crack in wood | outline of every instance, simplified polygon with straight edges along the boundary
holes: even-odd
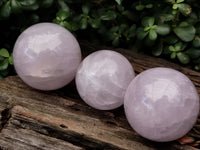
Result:
[[[5,108],[1,113],[1,117],[0,124],[1,122],[0,127],[0,134],[1,132],[8,122],[11,117],[11,111],[12,107],[10,108]]]
[[[84,148],[88,150],[94,150],[92,149],[100,150],[104,149],[105,150],[124,150],[121,148],[119,148],[109,143],[100,142],[97,140],[93,140],[95,139],[86,136],[86,135],[75,132],[69,130],[64,132],[63,131],[58,129],[58,128],[48,126],[42,123],[36,123],[29,121],[31,120],[26,120],[24,117],[23,119],[17,118],[18,120],[13,121],[13,119],[11,122],[13,125],[21,129],[22,125],[24,129],[30,129],[38,133],[51,137],[62,140],[66,142],[69,142],[77,146],[83,147]],[[15,123],[18,122],[17,124]]]

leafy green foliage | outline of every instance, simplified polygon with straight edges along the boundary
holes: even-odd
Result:
[[[122,1],[123,0],[114,0],[120,5],[121,5]]]
[[[181,23],[178,27],[174,28],[174,31],[177,36],[182,40],[185,42],[189,42],[193,40],[195,36],[196,30],[194,27],[194,26],[188,24],[182,25],[180,25],[184,23]]]
[[[144,53],[167,58],[185,65],[192,66],[195,70],[200,70],[200,15],[199,11],[200,5],[197,0],[138,0],[134,1],[122,0],[105,0],[101,1],[97,0],[88,0],[86,1],[76,0],[3,0],[0,3],[0,20],[1,26],[0,31],[1,35],[0,42],[0,47],[6,47],[0,50],[0,78],[14,73],[12,57],[12,51],[14,43],[21,32],[31,25],[40,22],[53,22],[62,26],[70,31],[79,39],[84,39],[96,44],[106,45],[116,47],[121,47]]]
[[[12,55],[10,55],[7,49],[3,48],[1,49],[0,50],[0,79],[2,79],[5,75],[6,77],[8,73],[8,69],[9,65],[13,65],[13,62]]]
[[[0,18],[5,19],[9,17],[11,13],[11,10],[10,1],[8,1],[1,7],[0,11],[0,15],[1,13]]]
[[[3,49],[0,49],[0,56],[7,58],[9,57],[9,53],[5,48],[1,48]]]

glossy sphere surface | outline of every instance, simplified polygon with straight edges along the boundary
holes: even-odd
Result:
[[[30,27],[23,32],[18,38],[15,44],[14,49],[13,57],[15,69],[22,80],[30,86],[37,89],[42,90],[54,90],[62,87],[69,83],[75,76],[76,71],[80,63],[81,59],[81,53],[79,45],[77,41],[71,33],[64,28],[58,25],[51,23],[40,23]]]
[[[165,142],[175,140],[181,137],[187,133],[191,129],[195,122],[197,118],[199,111],[199,97],[195,87],[191,81],[183,74],[175,70],[166,68],[154,68],[143,72],[137,76],[131,83],[126,91],[124,104],[126,116],[130,124],[137,133],[146,138],[154,141]]]
[[[76,75],[76,83],[78,91],[83,100],[89,105],[97,109],[104,110],[108,110],[116,108],[122,105],[123,104],[124,96],[126,90],[131,81],[134,77],[134,71],[131,65],[127,59],[122,55],[116,52],[107,50],[102,50],[100,51],[94,52],[84,59],[79,68]]]

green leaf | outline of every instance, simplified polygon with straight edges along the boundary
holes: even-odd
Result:
[[[129,26],[125,24],[121,24],[118,31],[119,31],[119,34],[121,34],[125,32],[125,31],[129,29]]]
[[[0,61],[4,60],[5,58],[6,57],[0,56]]]
[[[80,23],[81,25],[80,24],[80,29],[84,29],[83,30],[87,28],[87,18],[82,18]]]
[[[180,52],[176,54],[178,55],[177,56],[179,60],[182,64],[188,64],[190,61],[190,59],[188,55],[184,53]]]
[[[119,28],[119,26],[114,26],[109,30],[114,33],[114,32],[118,32]]]
[[[145,27],[148,27],[149,23],[148,25],[148,21],[150,17],[144,17],[142,20],[141,24]]]
[[[188,24],[192,25],[196,25],[196,24],[199,20],[198,21],[198,17],[196,13],[192,12],[192,14],[191,12],[185,21],[189,23]]]
[[[68,14],[70,13],[62,10],[58,12],[57,12],[56,16],[60,18],[58,19],[61,19],[63,21],[68,18],[70,14]]]
[[[158,25],[156,29],[156,32],[161,35],[166,35],[170,33],[170,29],[169,25],[165,24],[161,24],[163,25]]]
[[[126,31],[128,31],[127,37],[128,35],[128,39],[129,38],[135,37],[136,33],[136,25],[134,24],[129,28],[130,29]]]
[[[22,8],[25,10],[34,11],[38,9],[39,7],[39,3],[37,2],[31,5],[22,5],[21,3]]]
[[[83,4],[82,7],[82,11],[83,13],[88,15],[90,10],[90,6],[87,2],[86,4]]]
[[[11,55],[8,60],[10,65],[13,65],[13,56]]]
[[[0,18],[6,19],[9,18],[9,17],[11,13],[10,1],[8,1],[1,7],[0,12]]]
[[[156,47],[154,49],[153,47],[152,54],[155,56],[160,56],[162,54],[163,50],[163,42],[160,41]]]
[[[145,7],[146,6],[139,4],[141,5],[138,5],[134,8],[138,11],[142,11]]]
[[[34,5],[37,1],[38,0],[21,0],[19,1],[21,5],[26,6]]]
[[[137,37],[140,41],[141,40],[143,39],[147,36],[148,32],[145,32],[143,28],[139,28],[137,31]]]
[[[135,32],[136,28],[136,24],[134,24],[130,27],[129,31],[131,32]]]
[[[182,44],[183,43],[179,42],[175,44],[174,47],[174,48],[176,52],[181,51],[182,45]]]
[[[192,43],[194,47],[200,47],[200,37],[199,36],[195,36],[195,37]]]
[[[184,0],[177,0],[176,3],[180,3],[184,2]]]
[[[164,22],[173,20],[174,18],[175,17],[171,14],[160,14],[159,16],[160,22],[164,23]]]
[[[146,32],[150,30],[152,28],[150,27],[145,27],[144,30]]]
[[[200,67],[197,65],[195,65],[194,69],[198,71],[200,71]]]
[[[178,4],[173,4],[173,7],[171,8],[176,9],[178,8]]]
[[[154,25],[150,27],[151,29],[156,30],[157,26],[158,25]]]
[[[157,39],[157,35],[156,31],[151,29],[149,32],[149,39],[153,41]]]
[[[177,50],[173,47],[175,46],[170,45],[169,48],[170,51],[175,52]]]
[[[155,19],[156,18],[150,17],[144,17],[142,20],[142,24],[144,27],[153,26]]]
[[[57,0],[59,8],[64,11],[69,12],[70,12],[70,9],[68,5],[66,4],[64,0]]]
[[[180,23],[179,26],[180,27],[188,27],[189,26],[188,22],[184,21]]]
[[[144,6],[147,8],[148,9],[153,8],[153,4],[148,4]]]
[[[98,17],[97,19],[89,19],[89,22],[93,29],[94,27],[95,29],[100,27],[101,23],[101,21]]]
[[[11,4],[12,12],[18,14],[16,13],[21,13],[22,11],[20,3],[16,0],[11,0]]]
[[[70,24],[68,23],[70,22],[64,21],[63,21],[59,23],[59,25],[69,30],[70,31],[72,31],[72,28]]]
[[[190,14],[192,10],[190,6],[190,5],[183,3],[179,4],[178,5],[179,11],[184,15],[186,16]]]
[[[175,59],[176,57],[176,52],[172,52],[170,56],[171,59]]]
[[[176,15],[178,11],[176,10],[172,10],[172,14],[175,15]]]
[[[71,31],[77,31],[79,28],[79,24],[76,23],[78,22],[70,22],[71,27]]]
[[[63,22],[56,19],[54,19],[53,22],[54,23],[60,25],[60,23]],[[61,26],[62,26],[62,25],[61,24]]]
[[[117,15],[115,11],[107,11],[107,12],[103,14],[100,18],[103,20],[114,20],[117,16]]]
[[[8,59],[4,59],[4,60],[0,62],[0,70],[4,70],[8,68],[8,63],[9,65]]]
[[[18,0],[18,1],[23,9],[26,10],[32,10],[30,11],[37,10],[39,7],[39,2],[36,0]]]
[[[41,7],[47,8],[51,6],[53,4],[54,0],[42,0],[40,6],[41,4]]]
[[[114,0],[119,4],[117,5],[121,5],[122,1],[123,0]]]
[[[174,3],[174,0],[165,0],[165,2],[170,3]]]
[[[0,56],[7,57],[9,57],[9,53],[8,50],[4,49],[6,48],[1,48],[3,49],[0,49]]]
[[[189,25],[185,27],[180,27],[180,26],[175,28],[174,31],[177,36],[182,40],[185,42],[188,42],[193,40],[195,36],[196,31],[194,27],[195,26]]]
[[[187,50],[186,53],[188,55],[193,59],[196,59],[200,57],[200,49],[191,48]]]
[[[112,45],[116,47],[119,45],[119,37],[117,37],[112,41]]]
[[[148,19],[148,26],[153,26],[154,22],[155,22],[155,18],[151,17]]]

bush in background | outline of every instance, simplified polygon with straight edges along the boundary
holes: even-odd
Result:
[[[12,60],[12,51],[15,40],[22,31],[31,25],[40,22],[54,22],[64,27],[72,32],[79,39],[84,39],[96,44],[117,47],[121,47],[133,50],[139,52],[151,54],[155,56],[161,56],[191,67],[200,71],[200,5],[197,0],[138,0],[134,1],[122,0],[41,0],[0,0],[0,31],[1,35],[0,42],[0,47],[4,47],[0,51],[0,74],[2,78],[13,73]]]

